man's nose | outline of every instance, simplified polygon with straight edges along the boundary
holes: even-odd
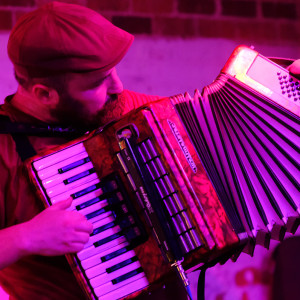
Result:
[[[111,73],[110,80],[110,84],[107,92],[109,93],[107,94],[118,94],[122,92],[123,90],[123,84],[118,75],[116,69],[114,69]]]

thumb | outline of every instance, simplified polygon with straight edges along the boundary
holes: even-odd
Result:
[[[72,203],[73,199],[74,198],[70,197],[68,199],[60,201],[54,204],[50,207],[53,210],[64,210],[70,207]]]
[[[299,59],[295,61],[288,67],[288,69],[289,71],[294,74],[300,74],[300,59]]]

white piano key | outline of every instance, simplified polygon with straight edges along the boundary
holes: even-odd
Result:
[[[106,283],[111,281],[114,279],[118,278],[118,277],[128,273],[137,269],[141,267],[140,263],[137,261],[135,262],[134,262],[129,265],[117,270],[114,272],[110,273],[106,273],[106,272],[95,277],[91,279],[90,278],[90,283],[93,288],[95,288]]]
[[[91,279],[99,275],[107,272],[106,269],[111,267],[128,259],[132,258],[136,256],[134,251],[132,250],[129,251],[114,258],[105,262],[99,264],[85,271],[86,275],[89,279]]]
[[[145,274],[143,272],[138,274],[137,275],[132,277],[117,284],[113,284],[112,282],[108,282],[105,284],[99,286],[94,289],[95,294],[102,300],[102,296],[108,293],[115,291],[121,287],[125,287],[127,290],[127,288],[131,282],[134,286],[136,282],[142,278],[145,278]]]
[[[84,249],[77,253],[77,257],[81,260],[83,260],[90,257],[103,252],[104,251],[111,248],[123,243],[127,242],[126,237],[124,236],[122,236],[118,238],[100,246],[96,247],[94,245]]]
[[[84,245],[84,248],[87,248],[91,246],[98,241],[99,241],[110,236],[120,232],[121,230],[121,229],[118,225],[111,228],[110,228],[98,234],[94,235],[90,237],[88,242]]]
[[[46,192],[51,198],[56,196],[67,191],[70,191],[71,194],[76,192],[75,191],[75,190],[78,191],[82,190],[85,183],[88,183],[96,179],[97,179],[97,182],[95,183],[99,183],[100,181],[96,173],[94,173],[72,183],[66,185],[63,183],[57,185],[53,187],[46,189]],[[77,188],[78,186],[79,188],[79,189]]]
[[[134,281],[130,283],[128,283],[124,286],[118,288],[104,295],[101,295],[101,300],[113,300],[118,299],[133,293],[134,292],[138,291],[143,289],[149,285],[149,283],[146,277],[144,275],[144,277],[137,279]]]
[[[88,157],[86,152],[82,152],[65,160],[59,162],[50,166],[39,171],[38,171],[40,179],[43,180],[56,175],[61,174],[57,171],[61,168],[66,166],[70,164],[86,158]]]
[[[46,190],[47,188],[53,187],[59,184],[62,184],[64,180],[69,179],[74,176],[79,174],[85,171],[89,170],[93,168],[93,164],[90,162],[85,164],[71,170],[67,172],[60,174],[59,173],[46,179],[42,180],[42,184]]]
[[[101,258],[112,253],[128,246],[130,244],[127,242],[119,244],[118,245],[104,251],[86,259],[82,260],[81,263],[82,267],[86,270],[100,263],[102,263]]]
[[[60,201],[65,200],[70,197],[71,194],[78,192],[87,188],[100,182],[99,179],[96,179],[89,182],[88,182],[81,186],[77,186],[70,190],[65,190],[67,191],[63,192],[62,193],[55,196],[54,195],[50,195],[47,193],[51,200],[52,204],[56,203]]]
[[[85,152],[87,156],[88,156],[84,146],[82,142],[81,143],[75,144],[71,146],[61,150],[42,158],[43,159],[38,160],[33,163],[34,168],[38,171],[48,167],[59,162],[76,155],[82,152]]]
[[[93,224],[93,230],[94,230],[107,224],[111,222],[114,222],[115,221],[115,217],[111,215],[110,217],[109,215],[109,217],[102,220],[98,221],[94,223]]]

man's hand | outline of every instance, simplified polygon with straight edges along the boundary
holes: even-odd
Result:
[[[88,242],[90,233],[93,231],[93,226],[84,216],[77,212],[65,210],[70,207],[72,200],[71,198],[57,203],[46,209],[31,220],[22,225],[23,250],[28,254],[36,254],[48,256],[62,255],[68,253],[74,253],[83,249],[84,244]]]
[[[291,73],[297,77],[299,78],[300,74],[300,59],[299,59],[295,61],[287,68],[290,72]]]

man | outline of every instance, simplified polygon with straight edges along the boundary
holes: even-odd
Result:
[[[115,95],[121,93],[123,88],[115,69],[116,64],[122,59],[132,42],[133,36],[114,26],[98,14],[81,6],[53,2],[21,17],[11,33],[8,45],[9,56],[14,65],[16,77],[19,83],[17,94],[7,98],[0,111],[1,115],[8,116],[14,122],[19,122],[40,127],[55,126],[77,128],[84,131],[97,127],[100,121],[105,121],[105,112],[112,114],[112,107],[115,114],[119,115],[141,104],[145,99],[131,103],[117,102]],[[65,210],[71,205],[71,198],[44,210],[40,201],[35,197],[31,187],[27,181],[20,155],[16,149],[16,142],[11,134],[0,134],[0,230],[0,283],[13,299],[84,299],[84,295],[77,284],[74,276],[63,255],[80,251],[88,240],[93,227],[81,214]],[[68,139],[60,137],[48,137],[28,136],[29,143],[36,152],[54,146],[65,143]]]
[[[0,111],[1,115],[8,116],[13,123],[18,122],[40,127],[52,126],[71,127],[85,131],[98,126],[101,118],[101,111],[105,105],[115,107],[116,99],[115,95],[122,92],[123,87],[114,66],[123,58],[133,40],[133,36],[113,25],[97,13],[82,6],[53,2],[25,15],[18,20],[10,35],[8,45],[8,54],[14,66],[16,78],[19,84],[16,94],[7,98]],[[11,134],[0,134],[0,172],[1,176],[0,191],[0,283],[13,299],[85,299],[63,255],[80,251],[88,240],[93,226],[80,213],[65,211],[71,204],[72,199],[67,199],[45,210],[27,181],[20,155],[16,149],[16,142]],[[29,144],[37,152],[46,148],[65,143],[68,139],[60,137],[46,137],[28,136]],[[24,151],[23,146],[19,150]]]

